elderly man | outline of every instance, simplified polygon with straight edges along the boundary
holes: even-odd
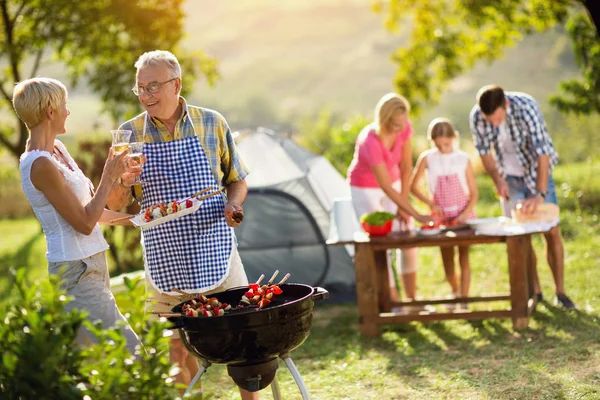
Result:
[[[508,211],[515,207],[521,201],[524,213],[534,213],[542,202],[557,204],[557,200],[554,181],[552,175],[552,169],[559,159],[547,130],[543,116],[535,99],[525,93],[507,92],[497,85],[490,85],[481,88],[477,96],[477,103],[473,108],[470,115],[470,126],[475,144],[485,169],[494,182],[499,196],[506,200]],[[577,307],[565,293],[564,284],[564,247],[559,227],[555,226],[544,235],[547,246],[547,257],[555,282],[556,303],[569,310]],[[538,301],[544,299],[535,273],[534,287]],[[536,258],[532,248],[532,261],[535,270]],[[492,147],[495,152],[495,158],[491,153]]]
[[[146,112],[124,123],[120,128],[132,131],[131,142],[144,142],[143,152],[146,160],[141,173],[144,188],[140,203],[143,209],[160,202],[185,198],[206,188],[224,189],[225,193],[206,199],[197,212],[143,231],[142,235],[148,294],[158,301],[170,302],[169,295],[173,288],[192,293],[207,294],[249,284],[237,250],[237,242],[232,228],[240,224],[241,220],[231,218],[234,212],[240,212],[247,193],[245,178],[248,172],[238,153],[230,130],[224,118],[216,111],[188,105],[180,93],[182,86],[181,69],[177,58],[169,51],[151,51],[141,55],[135,64],[137,71],[134,91]],[[178,382],[188,385],[199,369],[197,361],[187,350],[179,338],[175,337],[171,343],[171,360],[178,363],[181,371],[177,377]],[[119,209],[132,201],[130,187],[134,183],[135,173],[127,172],[121,178],[120,185],[115,185],[107,204],[112,209]],[[254,393],[242,391],[242,399],[256,398]],[[156,303],[155,310],[162,311],[160,303]],[[170,311],[169,307],[163,307],[165,311]]]

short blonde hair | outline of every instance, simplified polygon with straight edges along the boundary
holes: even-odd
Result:
[[[430,141],[440,137],[456,139],[459,135],[458,131],[455,130],[452,123],[449,119],[445,118],[436,118],[430,122],[427,133],[427,137]]]
[[[375,121],[378,132],[382,129],[387,129],[390,122],[396,114],[407,114],[410,110],[410,103],[402,96],[395,93],[388,93],[381,98],[377,104],[375,110]]]
[[[29,129],[33,128],[46,119],[48,109],[57,110],[61,107],[62,103],[66,101],[68,94],[66,87],[60,81],[51,78],[37,77],[20,82],[15,87],[12,100],[13,106],[18,116]]]
[[[148,66],[157,65],[162,65],[166,66],[169,70],[169,78],[181,78],[181,68],[178,60],[174,54],[169,51],[163,50],[153,50],[155,51],[150,51],[143,54],[139,57],[135,64],[136,70],[138,71],[144,67]]]

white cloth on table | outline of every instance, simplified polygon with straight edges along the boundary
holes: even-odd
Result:
[[[501,236],[510,236],[541,232],[546,232],[559,224],[561,218],[555,218],[557,219],[547,222],[531,222],[521,223],[511,222],[496,228],[490,229],[478,230],[474,233],[478,235]]]

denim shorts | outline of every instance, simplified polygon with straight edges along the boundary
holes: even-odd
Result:
[[[535,196],[535,193],[531,192],[525,183],[523,177],[512,176],[508,175],[505,180],[509,188],[509,199],[510,209],[514,208],[519,201]],[[545,203],[550,203],[558,205],[555,184],[551,173],[548,180],[546,194],[544,200]]]

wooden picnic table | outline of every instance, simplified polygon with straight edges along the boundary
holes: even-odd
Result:
[[[497,236],[479,235],[470,229],[443,232],[433,236],[420,235],[413,232],[393,233],[386,236],[369,236],[357,233],[352,241],[328,241],[327,245],[355,245],[355,255],[354,259],[359,320],[359,329],[362,335],[372,337],[380,335],[381,325],[417,321],[427,321],[457,319],[466,319],[470,320],[503,317],[512,317],[513,329],[522,329],[528,327],[530,314],[535,310],[536,301],[533,289],[533,271],[531,263],[531,235],[539,232],[516,235],[503,235]],[[487,245],[493,243],[505,243],[507,252],[510,293],[474,296],[453,299],[437,298],[406,302],[390,300],[389,280],[386,251],[390,249],[403,249],[415,247],[432,247],[467,245]],[[413,314],[392,312],[392,307],[403,306],[417,306],[480,302],[492,302],[495,301],[510,301],[510,308],[505,309],[482,311],[457,309],[445,312],[422,312]]]

